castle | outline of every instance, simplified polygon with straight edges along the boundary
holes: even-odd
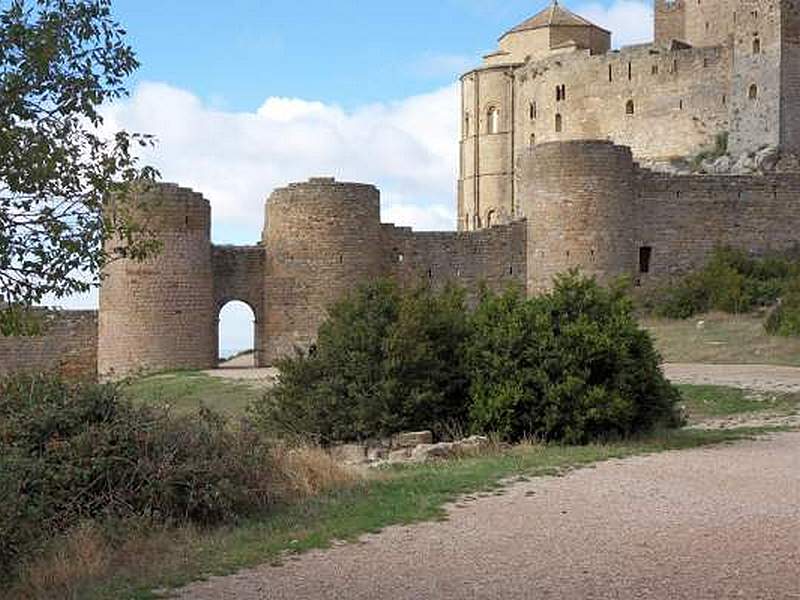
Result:
[[[361,281],[389,276],[404,284],[457,282],[474,292],[482,282],[497,289],[515,281],[532,293],[548,288],[554,275],[574,267],[603,281],[625,275],[645,287],[701,265],[715,245],[734,244],[755,253],[795,246],[800,240],[800,170],[795,155],[800,144],[800,0],[655,0],[655,42],[611,52],[609,33],[555,3],[502,36],[499,49],[461,79],[462,121],[457,232],[421,232],[380,222],[379,192],[374,186],[316,178],[275,190],[267,201],[262,240],[251,247],[217,246],[210,240],[211,206],[199,193],[170,184],[158,184],[146,193],[147,224],[163,242],[163,252],[146,262],[117,261],[109,264],[101,291],[99,314],[73,315],[67,326],[55,324],[47,340],[0,339],[0,371],[34,366],[63,369],[63,357],[110,377],[146,370],[211,368],[217,365],[218,314],[231,299],[246,302],[255,314],[256,362],[262,366],[312,342],[330,304]],[[727,153],[701,175],[676,166],[722,140],[727,140]]]
[[[607,140],[630,147],[637,162],[653,166],[694,155],[716,144],[720,135],[726,136],[731,155],[738,156],[770,146],[791,153],[800,150],[800,54],[797,3],[789,0],[655,0],[655,42],[610,51],[610,33],[555,3],[501,36],[498,50],[486,56],[482,65],[461,77],[462,124],[458,202],[458,229],[474,230],[526,216],[523,204],[524,173],[517,159],[540,143],[573,140]]]

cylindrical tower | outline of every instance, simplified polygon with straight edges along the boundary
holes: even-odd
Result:
[[[512,67],[507,65],[481,67],[470,72],[461,77],[461,114],[460,170],[458,186],[458,227],[460,231],[480,229],[508,222],[516,217],[513,182],[514,178],[514,80]]]
[[[379,191],[372,185],[336,182],[331,178],[313,178],[306,183],[296,183],[274,191],[266,203],[266,218],[263,239],[266,252],[264,302],[265,315],[261,332],[263,352],[260,360],[264,364],[272,364],[276,358],[292,353],[294,347],[308,347],[313,341],[329,306],[357,284],[382,275],[382,260]]]
[[[200,194],[173,184],[154,184],[137,199],[137,218],[162,244],[160,252],[151,258],[141,262],[129,260],[112,261],[105,269],[100,293],[98,371],[102,377],[113,378],[144,371],[211,368],[216,366],[217,359],[210,234],[210,205]]]
[[[577,267],[584,273],[605,281],[621,275],[634,275],[636,267],[636,229],[633,184],[634,167],[630,148],[603,141],[569,141],[540,144],[520,158],[519,166],[522,172],[521,201],[528,223],[528,293],[535,293],[550,288],[554,275]]]

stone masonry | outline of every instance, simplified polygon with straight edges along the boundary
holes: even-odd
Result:
[[[800,150],[800,18],[797,0],[655,0],[655,41],[610,52],[610,33],[555,4],[506,33],[499,40],[499,50],[486,56],[482,65],[461,76],[462,92],[458,228],[464,230],[480,229],[526,216],[519,194],[520,190],[518,157],[531,147],[547,142],[590,139],[607,140],[630,147],[637,162],[659,165],[692,156],[715,145],[719,135],[727,135],[731,152],[738,156],[769,146],[792,152]]]
[[[145,262],[114,261],[107,268],[101,291],[97,335],[97,369],[102,377],[118,377],[142,371],[209,368],[217,365],[218,313],[229,300],[245,301],[255,314],[256,365],[267,366],[298,348],[309,348],[329,306],[359,283],[388,276],[405,286],[461,284],[473,298],[483,283],[496,290],[516,283],[532,295],[548,288],[556,274],[575,267],[603,282],[623,275],[643,286],[655,285],[702,265],[715,246],[729,243],[756,254],[795,247],[800,239],[800,162],[793,155],[800,146],[800,0],[656,0],[654,43],[610,52],[610,33],[555,4],[502,36],[499,51],[487,56],[483,66],[462,76],[462,128],[457,232],[421,232],[380,222],[380,193],[373,185],[315,178],[275,190],[267,201],[262,239],[251,247],[216,246],[210,240],[211,208],[204,196],[173,184],[157,184],[145,193],[143,220],[163,243],[163,252]],[[91,317],[75,330],[55,328],[44,339],[0,340],[0,372],[27,365],[60,368],[62,356],[90,357]],[[692,156],[722,133],[728,133],[732,150],[754,165],[752,174],[677,174],[659,163]],[[736,155],[719,160],[741,164]]]

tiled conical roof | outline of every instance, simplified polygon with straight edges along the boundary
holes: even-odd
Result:
[[[552,4],[534,16],[521,23],[506,33],[505,35],[512,33],[541,28],[550,27],[590,27],[602,29],[589,21],[560,6],[557,0],[555,0]]]

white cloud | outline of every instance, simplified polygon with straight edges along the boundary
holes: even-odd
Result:
[[[106,108],[106,128],[152,133],[159,139],[156,149],[145,152],[144,160],[160,169],[164,181],[174,181],[204,194],[211,202],[218,241],[242,243],[259,239],[264,201],[273,188],[314,176],[334,176],[338,179],[374,183],[382,190],[382,209],[386,219],[421,229],[452,229],[455,221],[455,184],[457,176],[458,94],[456,85],[396,102],[367,105],[348,111],[338,106],[292,98],[270,97],[255,112],[232,112],[212,108],[190,93],[167,84],[149,82],[138,85],[131,98]]]
[[[572,10],[596,24],[613,32],[612,43],[615,48],[628,45],[653,41],[653,14],[652,3],[635,0],[617,0],[608,5],[595,2],[576,4]]]

